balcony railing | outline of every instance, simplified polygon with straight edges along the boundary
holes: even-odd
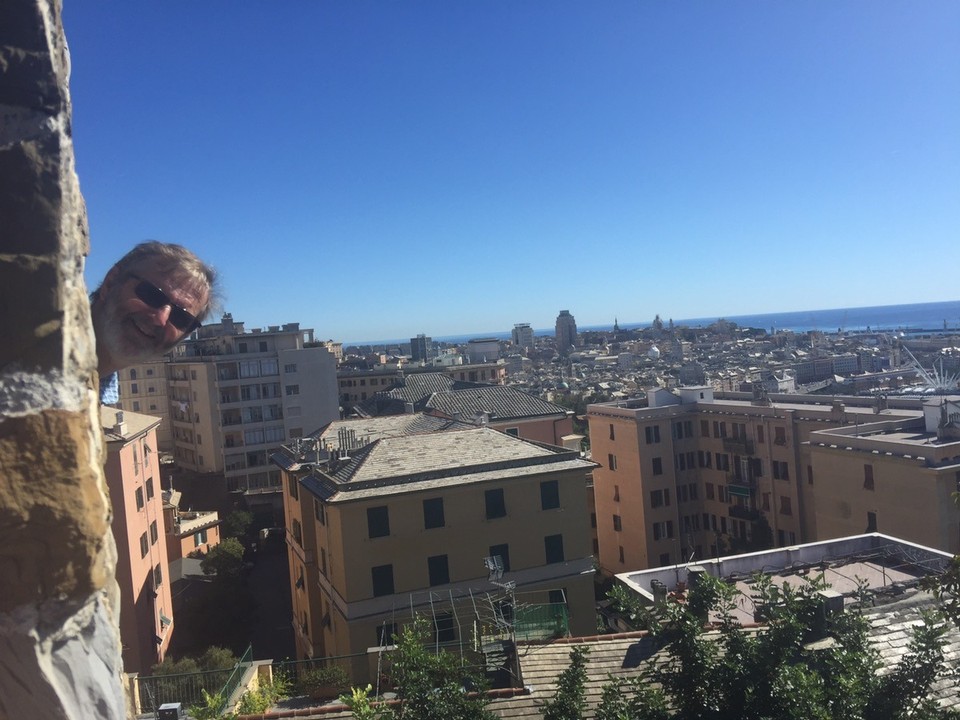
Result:
[[[731,472],[726,474],[727,484],[730,485],[734,485],[749,488],[757,488],[757,483],[756,478],[748,474],[743,474],[739,477],[734,473]]]
[[[722,442],[724,450],[743,455],[752,455],[754,452],[754,444],[752,440],[745,438],[724,438]]]
[[[729,508],[729,516],[733,518],[741,519],[753,522],[759,520],[760,514],[759,510],[753,509],[745,506],[737,505],[731,505]]]

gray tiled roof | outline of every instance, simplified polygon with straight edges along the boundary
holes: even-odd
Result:
[[[465,389],[436,392],[426,401],[426,407],[452,417],[458,413],[467,420],[480,413],[489,413],[492,421],[547,416],[564,416],[568,413],[565,408],[512,387],[493,385]]]
[[[341,482],[361,482],[447,472],[453,474],[466,471],[477,471],[482,467],[494,464],[511,463],[515,465],[528,464],[535,459],[549,460],[561,454],[545,446],[509,436],[488,428],[473,429],[411,436],[383,438],[366,447],[332,475]]]
[[[334,449],[339,448],[339,434],[341,430],[352,430],[357,439],[367,439],[372,442],[382,438],[445,431],[459,429],[468,429],[471,425],[420,413],[395,415],[333,421],[309,436],[321,439],[327,447]]]
[[[488,387],[484,384],[455,380],[444,373],[435,372],[408,374],[390,388],[358,404],[355,409],[363,416],[372,416],[404,413],[408,403],[412,404],[415,411],[423,410],[428,399],[435,393],[467,388]]]

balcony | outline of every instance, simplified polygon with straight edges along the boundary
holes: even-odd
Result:
[[[730,452],[741,455],[750,455],[754,454],[754,445],[753,441],[747,438],[723,438],[722,442],[724,450]]]
[[[735,486],[745,488],[755,489],[757,486],[756,478],[749,474],[742,474],[738,477],[736,473],[726,473],[726,479],[728,486]]]
[[[759,520],[760,514],[759,510],[753,509],[748,507],[734,504],[729,507],[729,517],[755,522]]]

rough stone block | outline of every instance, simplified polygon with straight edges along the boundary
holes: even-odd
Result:
[[[0,222],[3,228],[3,253],[49,254],[59,250],[63,199],[61,191],[61,149],[59,137],[51,135],[13,144],[0,150]]]
[[[35,415],[6,419],[0,422],[0,589],[0,613],[10,611],[19,606],[55,598],[80,598],[104,588],[113,570],[103,556],[111,551],[105,538],[109,532],[109,505],[99,468],[100,460],[88,416],[84,413],[50,410]]]
[[[0,25],[0,104],[46,111],[50,114],[58,114],[68,100],[66,92],[66,77],[69,67],[67,51],[59,26],[48,35],[46,31],[48,23],[43,3],[33,2],[4,2],[3,7],[3,21]],[[55,3],[57,10],[51,18],[58,26],[60,20],[59,3]]]
[[[18,258],[12,261],[0,258],[0,317],[7,319],[4,342],[0,344],[0,370],[12,365],[29,370],[62,368],[64,356],[63,314],[58,293],[58,271],[50,262],[34,258]]]

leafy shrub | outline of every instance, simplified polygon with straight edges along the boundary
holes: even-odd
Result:
[[[300,692],[307,695],[316,700],[334,699],[349,688],[349,679],[346,673],[341,667],[333,665],[316,668],[306,671],[300,675],[297,685]]]

